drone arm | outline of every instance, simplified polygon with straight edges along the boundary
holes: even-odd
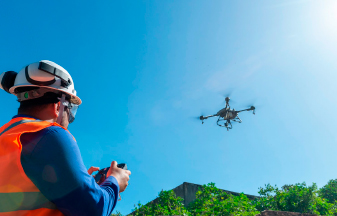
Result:
[[[212,117],[217,116],[217,114],[213,114],[215,115],[204,116],[200,116],[201,121],[202,120]]]
[[[250,109],[245,109],[237,111],[238,113],[241,112],[246,111],[250,111],[254,109],[248,108]]]
[[[247,108],[249,109],[240,110],[236,112],[239,113],[245,111],[253,111],[253,114],[255,114],[255,108]]]
[[[204,120],[210,117],[218,116],[217,115],[216,113],[215,115],[203,116],[203,115],[198,118],[202,121],[202,125],[204,122]]]

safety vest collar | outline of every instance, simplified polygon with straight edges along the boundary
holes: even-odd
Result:
[[[0,136],[11,129],[14,128],[19,125],[27,123],[38,123],[47,124],[50,126],[58,126],[69,132],[67,129],[55,122],[53,123],[46,121],[40,120],[33,117],[27,116],[14,116],[12,120],[0,128]],[[29,131],[32,132],[34,131]]]
[[[0,136],[11,129],[21,124],[33,122],[39,122],[42,120],[32,120],[25,119],[15,122],[14,123],[10,125],[1,132],[0,131]]]
[[[22,114],[18,114],[14,116],[13,115],[12,119],[24,117],[22,118],[29,118],[38,119],[30,115]]]

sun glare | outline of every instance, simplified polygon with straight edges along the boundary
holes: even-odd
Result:
[[[312,18],[313,30],[315,30],[315,34],[322,40],[326,40],[324,41],[330,43],[336,40],[337,38],[337,1],[320,1],[316,3],[312,9]]]

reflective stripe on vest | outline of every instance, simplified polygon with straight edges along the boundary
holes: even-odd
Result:
[[[0,136],[4,133],[11,129],[11,128],[15,128],[14,127],[24,123],[33,122],[38,122],[41,120],[23,120],[16,122],[12,124],[8,127],[3,130],[0,134]]]
[[[33,216],[44,216],[48,215],[55,216],[62,216],[63,214],[58,210],[57,210],[55,205],[46,198],[26,175],[21,164],[21,154],[22,146],[20,140],[20,136],[24,133],[39,131],[50,126],[61,126],[57,124],[30,118],[21,118],[12,119],[8,124],[0,128],[0,173],[2,173],[0,179],[0,216],[12,216],[16,215]]]
[[[20,193],[0,193],[0,212],[9,212],[21,210],[33,210],[41,208],[56,209],[56,206],[47,199],[39,192],[22,192]]]

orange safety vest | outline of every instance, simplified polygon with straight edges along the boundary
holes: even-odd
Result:
[[[63,214],[56,208],[55,204],[50,201],[45,197],[28,177],[25,173],[21,164],[21,157],[22,145],[20,141],[20,136],[24,133],[39,131],[50,126],[61,126],[57,124],[25,117],[19,117],[13,119],[9,122],[0,128],[0,206],[0,216],[62,216]]]

